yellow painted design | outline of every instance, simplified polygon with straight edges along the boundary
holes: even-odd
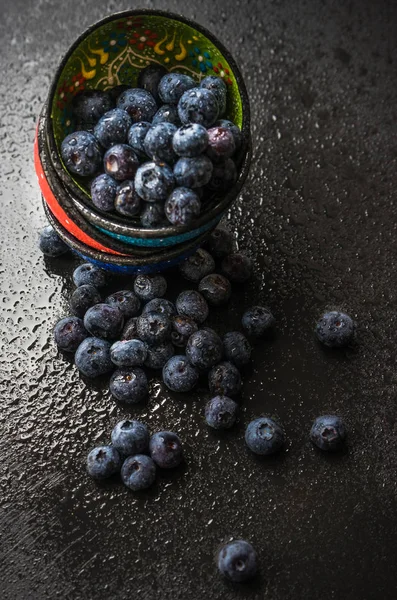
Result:
[[[82,53],[87,60],[90,66],[91,67],[95,67],[97,62],[97,60],[96,58],[92,58],[87,55],[83,50]]]
[[[164,60],[165,63],[169,63],[170,62],[170,58],[168,57],[167,56]]]
[[[160,40],[154,47],[154,51],[156,54],[163,55],[165,54],[165,51],[161,49],[161,45],[166,41],[168,37],[166,33],[165,37]]]
[[[174,49],[176,34],[176,30],[174,30],[174,34],[172,40],[165,46],[167,51],[171,51],[170,52]]]
[[[102,48],[97,49],[91,48],[91,47],[88,43],[89,51],[93,54],[95,54],[100,56],[100,64],[103,65],[108,61],[109,57],[109,53],[105,52]]]
[[[197,36],[193,35],[192,38],[193,36],[193,40],[198,41],[199,41],[199,38]]]
[[[182,61],[186,58],[187,54],[187,51],[184,45],[183,46],[182,38],[181,38],[179,43],[180,47],[180,53],[175,55],[175,59],[178,61]]]
[[[189,41],[186,43],[191,44],[194,42],[192,40],[187,40]]]
[[[81,71],[84,78],[88,80],[93,79],[96,75],[96,69],[93,69],[89,71],[86,70],[83,61],[80,59],[79,58],[81,65]]]

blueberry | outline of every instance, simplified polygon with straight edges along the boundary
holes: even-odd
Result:
[[[119,84],[113,88],[109,90],[108,89],[108,94],[112,100],[114,104],[116,104],[118,99],[121,94],[122,93],[127,90],[130,89],[130,86],[123,84]]]
[[[143,202],[143,207],[141,211],[140,218],[142,226],[146,228],[156,228],[164,224],[165,219],[164,204],[165,203],[161,202]]]
[[[101,302],[101,297],[98,291],[94,286],[87,284],[88,285],[83,285],[75,289],[71,297],[70,303],[70,307],[73,313],[78,317],[83,318],[88,309],[97,304]]]
[[[72,110],[75,118],[88,126],[92,126],[96,124],[99,119],[107,112],[113,108],[113,101],[109,93],[99,90],[85,90],[74,96],[72,103]]]
[[[260,306],[253,306],[244,313],[242,319],[242,325],[247,334],[253,337],[261,337],[270,331],[275,326],[275,318],[268,308]]]
[[[175,392],[187,392],[192,390],[198,382],[199,377],[199,373],[189,362],[186,356],[180,355],[176,355],[169,359],[168,362],[164,365],[162,375],[165,385],[171,390]]]
[[[114,340],[119,338],[123,328],[123,314],[119,308],[104,303],[100,303],[88,309],[84,317],[84,325],[91,335],[97,337],[108,340]]]
[[[87,471],[90,476],[96,479],[105,479],[110,477],[115,474],[120,472],[122,460],[119,453],[116,448],[109,446],[99,446],[90,451],[87,458]]]
[[[123,340],[115,342],[111,347],[110,353],[112,362],[119,367],[130,367],[143,366],[147,356],[147,347],[145,343],[138,339],[131,339],[129,340]]]
[[[59,349],[68,352],[74,353],[85,338],[89,335],[85,328],[82,320],[77,317],[65,317],[56,324],[54,328],[54,339]]]
[[[353,340],[355,325],[350,316],[345,313],[337,311],[330,311],[332,312],[325,313],[317,323],[315,332],[319,341],[326,346],[333,348],[347,346]]]
[[[50,257],[56,257],[60,256],[64,254],[68,251],[68,247],[59,237],[51,225],[48,225],[40,232],[39,247],[43,254]]]
[[[226,159],[231,157],[235,151],[235,141],[232,133],[229,129],[217,126],[214,126],[208,130],[208,143],[207,154],[213,162],[221,162]]]
[[[233,233],[226,229],[222,227],[218,227],[210,233],[211,234],[206,241],[206,246],[211,254],[216,258],[222,258],[229,254],[233,252],[235,246],[235,242],[234,238]]]
[[[95,378],[105,374],[113,370],[114,366],[110,357],[110,344],[106,341],[95,337],[85,338],[78,348],[75,355],[75,363],[79,371],[84,375],[91,378]]]
[[[215,429],[228,429],[233,426],[237,418],[238,406],[236,402],[227,396],[216,396],[207,403],[205,410],[205,418],[208,425]]]
[[[174,167],[174,172],[175,180],[178,186],[192,188],[204,187],[211,180],[213,169],[213,165],[210,159],[206,155],[202,155],[192,158],[180,158],[176,163]]]
[[[152,369],[162,369],[167,362],[174,354],[174,347],[170,342],[166,342],[155,346],[148,346],[148,354],[145,362],[145,366]]]
[[[132,119],[126,111],[116,108],[104,114],[98,122],[94,129],[94,135],[103,147],[107,149],[117,144],[123,144],[127,142],[128,134],[130,128],[132,124]]]
[[[189,317],[198,323],[204,322],[208,316],[209,311],[207,302],[201,294],[194,290],[188,290],[180,293],[176,301],[177,314]]]
[[[205,127],[196,123],[190,123],[179,128],[175,133],[173,139],[173,149],[177,155],[190,158],[198,156],[205,151],[208,145],[208,134]]]
[[[139,163],[139,159],[131,146],[124,144],[119,144],[114,146],[113,146],[106,152],[103,160],[105,172],[118,181],[123,181],[131,179],[135,176]]]
[[[166,341],[170,338],[171,330],[171,324],[170,319],[165,313],[148,312],[138,317],[137,326],[137,332],[140,339],[145,342],[151,345],[156,345]]]
[[[119,308],[123,315],[124,319],[128,319],[135,316],[139,313],[141,303],[138,297],[130,290],[121,290],[112,294],[106,298],[105,303],[115,307]]]
[[[98,267],[90,263],[84,263],[75,269],[73,273],[73,278],[74,284],[78,287],[85,285],[91,285],[97,288],[100,288],[106,285],[106,279],[105,272]]]
[[[184,187],[178,187],[173,190],[164,205],[165,214],[168,220],[171,224],[179,226],[190,225],[199,216],[201,208],[201,203],[197,194],[191,189]]]
[[[117,103],[117,107],[126,111],[129,115],[134,123],[142,121],[150,122],[157,111],[157,105],[155,100],[151,94],[145,90],[137,88],[124,91],[119,97]]]
[[[209,303],[215,306],[218,306],[225,303],[230,299],[231,293],[231,286],[229,280],[223,276],[215,273],[211,273],[203,278],[200,282],[198,288],[199,291]]]
[[[241,253],[232,253],[224,258],[222,262],[222,270],[225,275],[233,282],[242,283],[246,281],[251,277],[252,273],[252,262],[250,258],[246,255]]]
[[[186,354],[191,364],[201,370],[209,369],[218,363],[222,360],[223,350],[222,341],[214,331],[207,329],[202,329],[192,334],[187,343],[186,350]]]
[[[176,105],[168,104],[164,104],[166,105],[161,106],[153,118],[152,123],[154,125],[161,123],[171,123],[176,126],[180,126],[180,121]]]
[[[219,113],[219,105],[215,94],[210,90],[203,88],[194,88],[185,92],[178,103],[178,114],[180,119],[183,124],[192,123],[197,123],[202,125],[207,128],[212,126],[217,120]]]
[[[223,192],[227,191],[236,183],[237,179],[237,172],[235,164],[233,160],[229,158],[223,162],[218,164],[218,163],[214,165],[212,173],[211,178],[208,185],[209,189],[218,192]]]
[[[154,434],[150,439],[149,448],[150,454],[155,463],[161,468],[175,468],[183,461],[183,452],[181,440],[175,433],[167,431],[161,431]]]
[[[232,362],[239,369],[250,362],[252,348],[245,336],[239,332],[234,331],[226,333],[223,339],[224,351],[226,360]]]
[[[269,455],[275,453],[281,449],[285,442],[285,435],[283,429],[273,419],[266,417],[261,417],[250,422],[246,429],[245,436],[246,443],[252,452],[259,455]]]
[[[148,456],[142,454],[138,454],[133,456],[129,456],[124,462],[121,469],[121,477],[125,486],[134,491],[140,491],[148,488],[155,482],[156,476],[156,466],[153,460]]]
[[[116,370],[111,377],[109,387],[111,393],[117,400],[126,404],[132,404],[139,403],[147,397],[149,392],[148,381],[145,373],[140,367],[133,368],[129,367]]]
[[[138,123],[133,124],[130,129],[128,135],[128,144],[132,147],[136,154],[141,160],[147,160],[144,144],[145,137],[152,126],[149,122],[142,121]]]
[[[206,250],[199,248],[196,252],[180,264],[179,270],[183,277],[193,282],[199,282],[204,277],[214,271],[215,267],[215,262],[211,255]]]
[[[209,388],[211,393],[216,395],[232,397],[238,395],[241,390],[241,377],[239,372],[235,365],[229,362],[222,362],[213,367],[209,373],[208,378]]]
[[[194,88],[196,84],[194,80],[187,75],[176,73],[169,73],[162,78],[159,84],[158,90],[161,100],[166,104],[177,104],[184,93],[188,90]]]
[[[164,163],[147,162],[138,168],[135,179],[135,183],[136,191],[142,199],[148,202],[164,201],[172,191],[175,185],[175,179],[172,169]]]
[[[133,216],[137,215],[140,211],[141,205],[141,200],[135,189],[134,181],[130,180],[126,180],[118,186],[114,204],[115,211],[124,216]]]
[[[188,339],[194,332],[198,331],[198,326],[194,320],[189,317],[181,315],[176,315],[171,320],[172,327],[171,340],[175,347],[185,348],[187,344]]]
[[[176,158],[176,155],[172,146],[172,142],[174,134],[177,130],[176,126],[171,123],[160,123],[151,127],[146,136],[144,142],[145,153],[154,161],[163,161],[167,163],[173,163]]]
[[[310,433],[310,440],[320,449],[326,451],[337,451],[343,446],[346,436],[346,432],[344,424],[340,417],[333,415],[324,415],[317,418],[316,419],[313,424]]]
[[[222,116],[226,112],[227,96],[227,90],[226,85],[220,77],[216,76],[206,76],[200,83],[200,87],[207,89],[213,92],[216,97],[218,102],[219,112],[219,116]]]
[[[134,318],[131,318],[125,323],[123,331],[121,336],[121,340],[129,340],[138,338],[137,333],[137,317],[132,317]]]
[[[85,177],[92,176],[97,173],[101,166],[102,156],[102,152],[98,142],[94,136],[90,133],[85,131],[77,131],[66,136],[61,145],[61,154],[63,162],[70,173]]]
[[[150,437],[148,429],[144,423],[134,420],[122,420],[116,424],[111,434],[112,445],[118,450],[121,455],[125,456],[129,456],[148,452]]]
[[[218,126],[229,129],[232,133],[234,137],[235,144],[235,148],[236,152],[241,148],[243,137],[242,133],[238,126],[233,123],[232,121],[224,119],[221,119],[214,124]]]
[[[93,204],[99,209],[105,212],[109,212],[114,210],[114,202],[116,197],[118,185],[116,181],[113,178],[106,174],[101,174],[94,179],[91,184],[91,196]]]
[[[170,301],[166,299],[162,298],[154,298],[147,303],[144,307],[142,314],[145,314],[149,312],[153,312],[165,314],[166,316],[171,317],[176,314],[176,308],[174,304]]]
[[[158,90],[161,79],[167,74],[167,70],[164,66],[160,65],[151,64],[146,67],[140,71],[137,84],[139,88],[141,88],[145,90],[151,94],[157,103],[161,102]]]
[[[251,544],[243,540],[236,540],[226,544],[219,552],[218,559],[218,568],[221,574],[233,582],[239,583],[248,581],[254,577],[258,571],[257,560],[257,555]]]
[[[167,288],[167,282],[165,278],[161,275],[146,275],[142,274],[137,276],[134,283],[134,292],[141,300],[146,302],[154,299],[155,298],[159,298],[165,295]]]

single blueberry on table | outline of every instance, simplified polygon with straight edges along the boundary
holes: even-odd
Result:
[[[118,339],[123,329],[124,320],[122,311],[118,307],[103,303],[100,303],[88,309],[84,317],[84,325],[87,330],[93,336],[108,340],[114,340]]]
[[[161,162],[161,161],[172,164],[176,158],[176,155],[172,146],[172,142],[174,135],[177,130],[176,126],[171,123],[164,122],[156,125],[153,125],[146,135],[144,142],[145,153],[154,161]]]
[[[324,314],[317,324],[315,332],[319,341],[327,347],[335,348],[347,346],[352,342],[354,336],[355,326],[354,322],[350,316],[340,311],[332,311]]]
[[[84,263],[76,268],[73,273],[73,281],[76,286],[79,287],[83,285],[91,285],[97,288],[105,287],[106,283],[106,276],[104,271],[98,267],[90,263]]]
[[[164,203],[160,201],[161,202],[143,202],[142,205],[143,207],[141,211],[140,218],[141,223],[143,227],[148,228],[156,228],[164,224],[165,220]]]
[[[235,239],[233,233],[226,229],[222,227],[218,227],[211,232],[210,236],[206,239],[205,245],[208,250],[213,257],[218,258],[222,258],[231,253],[232,253],[235,247]]]
[[[229,158],[224,161],[220,163],[215,164],[212,171],[211,178],[208,184],[209,189],[218,192],[225,192],[229,190],[236,182],[238,177],[237,172],[236,165],[232,159]]]
[[[107,341],[94,337],[89,337],[84,340],[77,349],[75,356],[75,364],[79,371],[84,375],[90,378],[95,378],[105,374],[113,370],[114,366],[110,357],[110,345]]]
[[[238,406],[236,402],[227,396],[222,396],[218,395],[213,398],[206,404],[205,411],[205,418],[208,425],[215,429],[228,429],[232,427],[237,420]]]
[[[104,114],[97,123],[94,129],[94,134],[96,138],[105,149],[109,149],[113,145],[126,143],[128,138],[128,132],[132,124],[132,119],[126,111],[116,108]]]
[[[119,308],[123,315],[124,319],[128,319],[135,316],[139,313],[141,304],[139,298],[130,290],[121,290],[112,294],[106,298],[105,303],[115,307]]]
[[[203,278],[200,282],[198,288],[199,291],[209,303],[215,306],[219,306],[229,301],[231,294],[231,285],[228,279],[222,275],[214,273],[211,273]]]
[[[166,299],[162,298],[154,298],[145,305],[141,314],[145,314],[149,312],[161,313],[171,317],[176,314],[176,308],[174,304],[170,301]]]
[[[124,340],[116,341],[111,347],[110,353],[112,362],[119,367],[130,367],[143,366],[147,356],[147,345],[139,339],[132,339],[128,340]]]
[[[215,270],[215,262],[211,255],[205,250],[200,247],[197,251],[180,264],[179,270],[183,277],[193,282],[199,282],[202,278],[211,273]]]
[[[171,123],[178,127],[181,125],[176,105],[168,104],[164,104],[166,105],[161,106],[154,116],[152,121],[152,125],[156,125],[160,123]]]
[[[218,102],[219,112],[219,116],[221,116],[226,112],[227,96],[227,90],[225,82],[221,78],[217,76],[212,75],[204,78],[200,83],[200,87],[207,89],[214,93],[216,97]]]
[[[221,119],[214,124],[218,126],[229,129],[233,135],[235,143],[235,147],[236,153],[241,147],[243,139],[243,135],[241,131],[238,126],[233,123],[232,121],[224,119]]]
[[[176,183],[179,187],[196,188],[203,187],[211,180],[213,169],[213,165],[210,159],[204,155],[200,155],[200,156],[189,158],[184,157],[179,159],[174,166],[174,175]]]
[[[142,122],[140,121],[150,122],[157,111],[157,105],[155,100],[151,94],[145,90],[137,88],[133,88],[125,91],[120,95],[117,101],[117,107],[126,111],[132,119],[133,123]]]
[[[137,171],[135,178],[135,188],[140,197],[147,202],[165,201],[175,186],[175,178],[172,169],[164,163],[147,162],[140,166]]]
[[[120,214],[124,216],[136,216],[140,211],[142,200],[136,192],[134,182],[133,180],[127,180],[118,185],[116,196],[114,202],[114,209]]]
[[[208,143],[207,154],[213,162],[221,162],[234,155],[235,150],[235,141],[232,133],[229,129],[217,126],[214,126],[208,130]]]
[[[66,352],[74,353],[77,349],[83,340],[89,336],[87,330],[85,329],[83,321],[77,317],[65,317],[56,324],[54,328],[54,339],[59,349]]]
[[[124,485],[133,491],[140,491],[148,488],[155,482],[156,474],[156,466],[154,461],[149,456],[142,454],[138,454],[133,456],[129,456],[124,462],[121,469],[121,477]]]
[[[254,578],[258,570],[257,559],[257,555],[252,545],[244,540],[235,540],[224,545],[218,555],[218,568],[221,574],[232,582],[239,583],[245,582]]]
[[[175,433],[167,431],[160,431],[151,436],[149,447],[150,454],[155,463],[161,468],[175,468],[183,461],[183,450],[181,440]]]
[[[144,160],[148,160],[145,152],[144,143],[145,138],[152,125],[148,122],[143,121],[138,123],[133,124],[129,130],[128,135],[128,144],[132,147],[136,154],[139,159]]]
[[[154,370],[162,369],[169,359],[175,354],[174,347],[171,342],[166,342],[153,346],[148,346],[148,352],[147,357],[145,362],[145,366],[151,369],[156,369]]]
[[[226,360],[233,363],[237,368],[241,368],[250,362],[252,348],[246,337],[240,332],[233,331],[226,333],[223,339],[224,352]]]
[[[88,284],[86,285],[82,285],[75,289],[71,297],[70,304],[71,311],[78,317],[83,318],[88,309],[97,304],[101,302],[101,297],[97,289],[92,285]]]
[[[200,124],[207,128],[212,126],[218,118],[219,114],[219,106],[216,96],[213,91],[203,88],[194,88],[185,92],[178,103],[178,114],[180,119],[183,124],[194,123]]]
[[[192,365],[201,370],[209,369],[218,363],[222,360],[223,352],[222,340],[215,332],[209,329],[202,329],[192,334],[187,343],[186,350],[186,355]]]
[[[268,455],[273,454],[280,450],[285,443],[285,435],[283,430],[278,423],[268,417],[261,417],[250,422],[246,429],[245,436],[246,443],[252,452],[259,455]]]
[[[132,147],[126,144],[119,144],[114,146],[113,146],[106,151],[103,161],[105,172],[118,181],[123,181],[133,179],[139,166],[139,160],[135,152]]]
[[[196,322],[189,317],[182,315],[177,315],[171,318],[171,323],[172,327],[171,338],[173,345],[179,348],[185,348],[188,340],[192,334],[198,330],[198,326]]]
[[[90,451],[87,458],[87,471],[90,476],[95,479],[105,479],[110,477],[115,474],[120,472],[122,461],[119,453],[116,448],[109,446],[99,446]]]
[[[208,304],[202,295],[195,290],[187,290],[180,293],[176,301],[177,314],[189,317],[198,323],[203,323],[208,316],[209,312]]]
[[[118,184],[113,178],[106,174],[101,174],[94,179],[91,184],[91,198],[94,205],[99,209],[105,212],[109,212],[114,210],[114,202],[117,194]]]
[[[167,288],[167,282],[165,278],[161,275],[146,275],[142,274],[137,276],[134,283],[134,292],[142,301],[146,302],[154,299],[159,298],[165,295]]]
[[[182,355],[175,355],[169,359],[167,363],[164,365],[162,375],[164,383],[171,391],[178,392],[187,392],[192,390],[197,385],[199,377],[199,372],[189,362],[186,356]]]
[[[200,215],[201,203],[197,194],[191,189],[183,187],[178,187],[173,190],[164,205],[165,214],[169,222],[174,225],[182,226],[191,224]]]
[[[146,67],[140,71],[137,84],[139,88],[143,89],[150,93],[158,104],[160,104],[161,100],[158,92],[159,84],[162,78],[167,74],[167,70],[164,66],[151,64]]]
[[[324,451],[336,451],[342,449],[346,436],[346,431],[344,423],[340,417],[333,415],[324,415],[317,418],[313,424],[310,433],[310,440],[320,449]]]
[[[182,157],[186,157],[191,158],[199,155],[206,150],[208,143],[208,133],[205,127],[196,123],[189,123],[179,128],[175,133],[173,139],[173,148],[176,154]]]
[[[171,332],[171,322],[169,317],[167,314],[154,312],[148,312],[138,317],[137,326],[138,338],[150,345],[156,345],[169,340]]]
[[[113,100],[110,94],[101,90],[84,90],[76,95],[73,99],[72,104],[72,111],[77,120],[84,124],[86,126],[94,126],[103,115],[114,107]]]
[[[137,317],[133,317],[133,318],[128,319],[124,326],[121,337],[121,340],[128,340],[135,339],[138,337],[137,332]]]
[[[261,306],[253,306],[244,313],[242,319],[242,325],[247,334],[253,337],[261,337],[273,329],[275,322],[274,316],[268,308]]]
[[[158,92],[161,100],[166,104],[177,104],[184,93],[188,90],[194,88],[196,84],[194,80],[187,75],[176,73],[168,73],[161,80],[158,87]]]
[[[223,273],[233,282],[242,283],[246,281],[251,277],[252,273],[252,260],[246,255],[242,253],[232,253],[224,258],[221,265]]]
[[[229,362],[222,362],[212,368],[208,376],[208,381],[210,392],[215,395],[231,397],[238,395],[240,392],[242,383],[240,374],[236,366]]]
[[[61,153],[62,159],[67,169],[70,173],[84,177],[94,176],[100,170],[102,159],[102,151],[98,142],[95,137],[91,133],[84,131],[77,131],[66,136],[61,145]]]
[[[148,452],[149,447],[150,435],[147,426],[143,423],[136,420],[130,420],[126,419],[117,423],[112,431],[111,436],[112,445],[118,450],[121,455],[126,456],[130,456]]]
[[[60,256],[64,254],[68,251],[68,247],[59,237],[51,225],[47,225],[40,233],[39,244],[40,251],[45,255],[49,257],[56,257]]]
[[[149,390],[148,381],[145,373],[140,367],[130,368],[122,368],[115,371],[110,380],[109,388],[112,395],[119,401],[126,404],[135,404],[141,402],[148,396]]]

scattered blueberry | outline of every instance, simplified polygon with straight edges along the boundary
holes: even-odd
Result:
[[[236,540],[226,544],[219,552],[218,559],[218,568],[221,574],[233,582],[240,583],[245,582],[253,578],[256,574],[258,570],[257,561],[257,555],[251,544],[243,540]]]
[[[128,135],[128,143],[133,149],[138,157],[143,160],[147,158],[145,153],[144,142],[146,136],[152,125],[148,122],[143,121],[138,123],[133,124],[130,129]]]
[[[71,311],[78,317],[83,318],[88,309],[97,304],[101,302],[101,297],[98,291],[93,285],[87,284],[88,285],[83,285],[75,289],[71,297],[70,304]]]
[[[75,355],[75,363],[79,371],[84,375],[91,378],[95,378],[105,374],[113,370],[114,366],[110,357],[110,345],[107,341],[93,337],[85,339],[78,348]]]
[[[219,107],[217,98],[213,91],[203,88],[194,88],[185,92],[178,103],[178,114],[180,119],[183,124],[192,123],[197,123],[202,125],[207,128],[212,126],[217,120],[219,113]]]
[[[242,283],[246,281],[251,277],[252,273],[252,262],[250,258],[246,255],[241,253],[232,253],[224,258],[222,262],[222,270],[225,275],[233,282]]]
[[[113,178],[106,174],[101,174],[94,179],[91,184],[91,196],[93,204],[99,209],[105,212],[109,212],[114,210],[114,202],[116,197],[118,186],[117,182]]]
[[[180,226],[189,225],[199,216],[201,208],[201,203],[197,194],[191,189],[183,187],[178,187],[173,190],[165,203],[165,214],[169,222],[174,225]]]
[[[235,164],[233,160],[229,158],[223,162],[215,164],[213,167],[211,178],[208,184],[209,189],[218,192],[226,192],[236,183],[237,179],[237,172]]]
[[[138,337],[137,334],[137,317],[132,317],[134,318],[131,318],[125,323],[123,331],[121,336],[121,340],[126,340],[135,339]]]
[[[131,339],[129,340],[123,340],[115,342],[111,347],[110,353],[112,362],[119,367],[130,367],[143,366],[147,356],[147,347],[145,343],[138,339]]]
[[[151,128],[147,133],[144,142],[145,153],[154,161],[163,161],[167,163],[173,163],[176,158],[176,155],[172,146],[172,142],[174,135],[177,130],[176,126],[171,123],[164,122],[153,126]]]
[[[189,123],[179,128],[175,133],[173,139],[173,148],[176,154],[183,157],[191,158],[199,155],[206,150],[208,143],[208,133],[205,127],[196,123]]]
[[[142,274],[137,276],[134,283],[134,292],[142,301],[146,302],[154,299],[159,298],[165,295],[167,288],[167,282],[165,278],[161,275],[146,275]]]
[[[222,362],[212,368],[208,376],[208,380],[210,392],[215,395],[232,397],[238,395],[241,390],[241,376],[236,366],[229,362]]]
[[[56,324],[54,328],[54,339],[59,349],[66,352],[74,353],[84,339],[88,337],[88,333],[84,326],[83,321],[77,317],[65,317]]]
[[[205,418],[208,425],[215,429],[228,429],[233,426],[237,418],[238,406],[236,402],[227,396],[216,396],[208,402],[205,408]]]
[[[59,237],[51,225],[48,225],[40,232],[39,247],[43,254],[50,257],[56,257],[60,256],[64,254],[68,251],[68,247]]]
[[[134,420],[122,420],[116,424],[111,434],[112,445],[116,448],[121,455],[125,456],[129,456],[148,452],[150,437],[148,429],[144,423]]]
[[[134,123],[142,121],[150,122],[157,111],[157,105],[155,100],[151,94],[145,90],[137,88],[133,88],[125,91],[120,95],[117,101],[117,107],[126,111],[129,115]]]
[[[109,305],[104,303],[100,303],[88,309],[84,317],[84,325],[87,330],[93,336],[108,340],[113,340],[118,339],[122,331],[124,321],[122,312],[118,307]]]
[[[154,483],[156,476],[156,466],[152,458],[143,454],[138,454],[133,456],[129,456],[124,462],[121,469],[121,477],[125,486],[134,491],[140,491],[149,488]]]
[[[242,319],[242,325],[247,334],[253,337],[261,337],[270,331],[275,326],[275,318],[268,308],[260,306],[253,306],[244,313]]]
[[[116,448],[109,446],[99,446],[90,451],[87,458],[87,471],[90,476],[96,479],[105,479],[110,477],[115,474],[120,472],[122,460],[119,453]]]
[[[206,246],[213,257],[218,258],[222,258],[229,254],[233,252],[235,246],[235,242],[234,238],[233,233],[226,229],[222,227],[217,227],[206,240]]]
[[[207,329],[202,329],[192,334],[187,343],[186,350],[186,354],[191,364],[201,370],[209,369],[218,363],[222,360],[223,350],[222,341],[214,331]]]
[[[135,183],[136,191],[142,199],[148,202],[164,201],[172,191],[175,185],[175,179],[172,169],[164,163],[147,162],[138,168],[135,179]]]
[[[115,307],[119,308],[123,315],[124,319],[128,319],[135,316],[139,313],[141,303],[138,297],[130,290],[121,290],[112,294],[106,298],[105,303]]]
[[[145,366],[151,369],[162,369],[167,362],[174,354],[174,348],[171,342],[167,342],[154,346],[148,346],[148,354],[145,362]]]
[[[160,103],[161,101],[158,91],[160,81],[167,73],[167,69],[161,65],[157,65],[151,64],[146,67],[140,71],[137,84],[139,88],[141,88],[145,90],[151,94],[157,103]]]
[[[181,355],[177,355],[170,358],[163,368],[162,376],[164,382],[169,389],[175,392],[187,392],[192,390],[198,382],[199,377],[199,373],[189,362],[186,356]]]
[[[153,118],[152,123],[154,125],[161,123],[171,123],[176,126],[180,126],[180,121],[176,105],[168,104],[164,104],[166,105],[161,106]]]
[[[235,144],[235,148],[236,152],[241,148],[243,137],[242,133],[238,126],[233,123],[232,121],[224,119],[221,119],[214,124],[218,126],[229,129],[232,133],[234,137]]]
[[[157,345],[166,341],[170,338],[171,330],[171,325],[170,318],[165,313],[149,312],[138,317],[137,326],[137,332],[140,339],[150,345]]]
[[[171,322],[172,325],[171,340],[174,346],[181,348],[185,348],[187,344],[188,339],[194,332],[198,331],[198,326],[194,320],[189,317],[181,315],[176,316],[172,317]]]
[[[113,108],[113,101],[111,96],[109,93],[99,90],[85,90],[73,97],[72,106],[73,113],[78,121],[87,126],[94,126],[102,116]]]
[[[91,285],[97,288],[100,288],[106,285],[106,279],[105,272],[98,267],[90,263],[84,263],[76,268],[73,273],[73,278],[74,284],[78,287],[85,285]]]
[[[338,311],[330,311],[332,312],[325,313],[316,325],[316,334],[319,341],[326,346],[334,348],[339,347],[343,347],[349,345],[353,339],[355,327],[354,322],[349,315]]]
[[[218,306],[229,301],[231,294],[231,286],[229,280],[221,274],[211,273],[203,278],[200,282],[198,288],[199,291],[209,303],[215,306]]]
[[[145,373],[141,368],[135,367],[137,368],[124,368],[116,370],[111,377],[109,387],[112,394],[117,400],[126,404],[132,404],[139,403],[147,397],[149,392],[148,381]]]
[[[161,80],[158,87],[158,92],[161,99],[165,104],[177,104],[182,96],[186,91],[195,87],[195,81],[190,77],[186,75],[178,73],[171,73],[164,76]]]
[[[242,333],[234,331],[226,333],[223,339],[224,351],[226,360],[232,362],[239,369],[250,362],[252,348],[246,337]]]
[[[183,277],[193,282],[199,282],[204,277],[214,271],[215,267],[215,262],[211,255],[206,250],[199,248],[196,252],[180,264],[179,270]]]
[[[208,130],[208,143],[207,154],[213,162],[221,162],[233,155],[235,151],[235,141],[232,133],[229,129],[218,126],[214,126]]]
[[[104,148],[108,149],[112,146],[118,144],[123,144],[127,142],[128,134],[130,128],[132,124],[132,119],[126,111],[116,108],[104,114],[97,123],[94,129],[94,134],[97,139]]]
[[[144,307],[142,313],[143,314],[150,312],[162,313],[170,317],[174,316],[176,313],[176,308],[174,304],[170,301],[166,299],[162,298],[154,298],[147,303]]]
[[[176,184],[181,187],[196,188],[205,186],[211,180],[213,169],[213,165],[210,159],[204,155],[191,158],[180,158],[176,163],[174,167],[174,173]]]
[[[105,172],[118,181],[123,181],[134,178],[136,172],[139,165],[139,160],[135,152],[132,147],[126,144],[120,144],[113,146],[106,152],[103,160]]]
[[[246,429],[245,438],[246,443],[252,452],[259,455],[269,455],[275,453],[281,449],[285,442],[285,435],[283,430],[273,419],[266,417],[261,417],[250,422]]]
[[[175,433],[167,431],[162,431],[154,434],[150,439],[149,448],[150,454],[155,463],[161,468],[175,468],[183,461],[183,452],[181,440]]]
[[[176,301],[177,314],[189,317],[198,323],[203,323],[207,318],[209,313],[208,304],[202,295],[198,292],[194,290],[188,290],[180,293]]]
[[[118,186],[114,204],[115,211],[124,216],[136,216],[140,212],[141,204],[141,199],[136,192],[135,188],[134,181],[130,180],[126,180]]]
[[[140,218],[142,226],[146,228],[155,228],[160,226],[164,224],[165,219],[164,204],[163,202],[143,202],[143,208],[141,211]]]
[[[66,136],[61,145],[61,154],[63,162],[70,173],[86,177],[95,175],[100,168],[102,159],[102,152],[98,142],[92,134],[86,131],[77,131]]]
[[[310,440],[320,449],[324,451],[337,451],[342,447],[346,438],[346,432],[344,424],[340,417],[333,415],[324,415],[317,418],[313,424],[310,433]]]

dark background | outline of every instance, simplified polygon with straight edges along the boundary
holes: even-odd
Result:
[[[37,230],[45,223],[31,157],[35,123],[57,63],[77,35],[87,26],[110,12],[133,7],[130,2],[1,0],[0,5],[0,212],[1,216],[0,383],[0,597],[6,599],[52,599],[234,600],[395,599],[397,582],[396,447],[396,283],[397,90],[396,3],[387,1],[277,0],[140,2],[143,7],[178,11],[211,29],[229,47],[242,68],[251,100],[254,155],[249,179],[230,216],[240,246],[255,259],[255,281],[237,292],[229,311],[213,312],[213,321],[220,330],[237,325],[243,307],[258,302],[270,305],[278,319],[276,340],[256,346],[252,371],[246,374],[240,426],[223,436],[207,430],[201,414],[207,397],[203,390],[187,398],[173,397],[154,379],[149,404],[129,411],[116,406],[104,386],[85,385],[70,362],[58,355],[50,334],[55,321],[67,313],[74,260],[45,261],[37,248]],[[135,496],[117,482],[99,487],[86,476],[84,466],[87,451],[98,442],[108,440],[113,424],[127,413],[148,422],[152,430],[166,428],[179,432],[186,446],[187,469],[161,477],[154,490]],[[261,579],[251,586],[234,588],[219,578],[212,558],[219,543],[232,537],[243,537],[253,542],[260,556]],[[339,354],[324,352],[313,339],[313,324],[325,308],[344,308],[359,322],[357,347]],[[260,461],[246,451],[242,426],[259,413],[274,415],[285,426],[289,444],[281,457]],[[349,429],[348,452],[341,456],[321,456],[307,441],[312,418],[327,412],[342,414]]]

